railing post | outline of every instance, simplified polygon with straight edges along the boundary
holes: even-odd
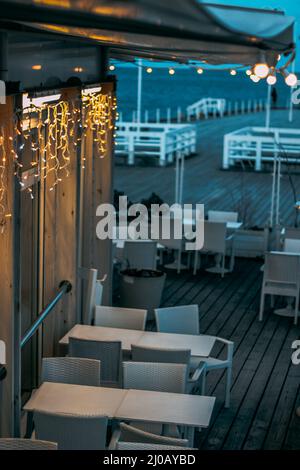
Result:
[[[149,122],[149,114],[148,110],[145,110],[144,117],[144,122],[147,123]]]
[[[161,118],[160,115],[160,108],[157,108],[156,111],[156,122],[159,123],[160,123]]]
[[[171,121],[171,108],[168,107],[167,110],[167,123],[170,123]]]
[[[177,123],[181,123],[182,116],[181,115],[181,107],[178,107],[177,110]]]
[[[133,133],[130,133],[128,137],[128,165],[134,165],[135,161],[135,150],[134,137]]]

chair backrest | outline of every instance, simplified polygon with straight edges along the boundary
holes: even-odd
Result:
[[[284,241],[284,252],[293,253],[300,253],[300,239],[293,239],[285,238]]]
[[[98,271],[97,269],[89,269],[87,276],[87,286],[86,301],[85,308],[83,314],[83,323],[89,325],[93,323],[95,311],[95,306],[101,305],[102,301],[103,290],[103,286],[100,280],[97,279]]]
[[[144,362],[132,362],[123,362],[123,378],[124,388],[129,389],[133,389],[157,391],[175,393],[185,393],[188,373],[188,366],[181,364],[173,364]]]
[[[264,282],[275,282],[283,284],[287,283],[296,285],[296,286],[300,285],[300,255],[287,253],[283,252],[268,252],[265,256],[264,278]]]
[[[130,450],[134,451],[139,450],[149,450],[147,451],[160,450],[164,451],[171,450],[177,451],[180,450],[196,450],[196,449],[179,446],[175,446],[159,444],[142,443],[124,442],[119,441],[116,446],[116,450]]]
[[[122,356],[121,342],[117,341],[100,341],[80,339],[69,337],[69,353],[70,357],[86,358],[99,360],[101,364],[100,384],[104,386],[110,384],[121,385],[121,376],[122,370],[121,366]]]
[[[187,439],[181,439],[172,437],[164,436],[147,432],[143,430],[127,424],[120,422],[120,431],[118,441],[142,443],[158,444],[187,447],[189,442]]]
[[[182,232],[183,223],[182,219],[174,218],[170,217],[170,215],[164,215],[160,217],[156,215],[152,215],[151,222],[152,220],[152,229],[155,225],[158,231],[158,235],[157,240],[159,244],[164,246],[169,249],[181,250],[183,245]],[[179,235],[177,237],[177,230]],[[151,233],[153,238],[155,236]],[[168,233],[165,233],[165,229]]]
[[[226,247],[226,232],[227,230],[225,222],[204,221],[204,242],[202,250],[211,252],[216,253],[225,253]]]
[[[238,220],[238,212],[228,211],[221,211],[209,210],[208,213],[208,219],[209,221],[220,222],[237,222]]]
[[[157,242],[149,240],[139,240],[135,241],[125,241],[124,246],[123,256],[124,264],[125,262],[127,267],[134,269],[156,269],[157,259]]]
[[[182,306],[169,307],[163,308],[159,308],[155,309],[155,317],[156,321],[157,331],[167,333],[191,334],[196,335],[200,334],[199,321],[199,309],[198,305],[184,305]]]
[[[107,423],[109,419],[105,416],[78,415],[42,412],[35,411],[33,417],[37,439],[43,439],[58,442],[58,450],[104,450],[106,445]]]
[[[300,228],[292,227],[285,227],[284,232],[284,237],[290,239],[300,239]]]
[[[136,345],[131,345],[132,359],[135,362],[148,362],[167,363],[184,364],[189,365],[191,357],[191,350],[168,349],[143,347]]]
[[[0,450],[14,450],[12,451],[19,450],[57,450],[57,442],[51,442],[40,440],[36,440],[17,438],[0,438]]]
[[[141,309],[122,308],[118,307],[102,306],[97,306],[95,310],[95,325],[98,326],[119,328],[139,330],[145,330],[147,317],[147,310]]]
[[[56,357],[54,358],[43,358],[42,363],[42,382],[55,382],[79,385],[100,386],[100,371],[101,369],[99,360],[74,357]]]

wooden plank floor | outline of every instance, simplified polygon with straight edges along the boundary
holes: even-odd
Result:
[[[186,160],[186,167],[184,185],[184,202],[191,203],[205,203],[206,209],[233,210],[239,210],[240,218],[246,226],[264,226],[269,219],[272,176],[269,167],[266,172],[257,173],[253,171],[239,169],[226,171],[221,170],[224,134],[246,126],[263,126],[265,117],[264,113],[251,114],[227,117],[220,119],[201,121],[197,124],[198,138],[197,155]],[[175,172],[173,166],[162,168],[145,166],[142,161],[139,166],[131,167],[117,165],[115,169],[115,189],[125,192],[131,202],[137,202],[155,192],[166,202],[170,203],[174,202],[174,190]],[[287,172],[283,168],[281,200],[280,202],[282,223],[294,224],[293,195]],[[271,126],[300,128],[300,111],[295,111],[295,118],[293,123],[288,122],[286,110],[272,110]],[[290,169],[298,197],[300,198],[300,166],[293,165]]]
[[[262,275],[260,270],[261,260],[238,259],[235,271],[224,278],[207,273],[203,268],[196,277],[186,271],[178,275],[169,271],[163,298],[163,306],[198,304],[200,311],[200,324],[201,332],[226,338],[235,342],[235,349],[233,366],[232,397],[230,409],[224,409],[225,374],[221,371],[209,372],[207,382],[207,393],[217,397],[213,418],[209,429],[197,435],[197,443],[200,449],[224,449],[228,450],[245,449],[300,449],[300,419],[295,416],[295,408],[300,405],[300,366],[293,365],[291,361],[291,343],[299,337],[299,327],[294,327],[291,319],[277,316],[267,309],[262,323],[258,321],[259,298]],[[213,352],[222,357],[225,351],[217,349]]]

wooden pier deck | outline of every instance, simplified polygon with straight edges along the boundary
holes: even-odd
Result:
[[[238,259],[233,273],[226,275],[224,279],[217,275],[207,273],[203,268],[196,277],[191,272],[183,272],[179,275],[168,271],[166,286],[164,291],[163,306],[198,304],[200,311],[200,332],[226,338],[235,342],[231,404],[229,409],[224,409],[225,374],[221,371],[209,372],[207,380],[207,394],[216,396],[217,400],[210,427],[196,436],[199,449],[219,450],[288,449],[300,449],[300,419],[295,414],[296,407],[300,405],[300,366],[293,365],[291,360],[292,342],[300,336],[299,327],[294,327],[292,319],[280,317],[266,309],[263,323],[258,321],[258,313],[262,275],[260,270],[262,262],[258,260]],[[216,349],[215,353],[222,355],[223,351]]]
[[[197,155],[186,160],[186,167],[184,183],[184,203],[204,203],[206,209],[233,210],[237,209],[246,226],[263,226],[267,223],[269,218],[272,180],[271,168],[266,172],[257,173],[251,170],[236,169],[225,171],[221,170],[224,134],[246,126],[264,126],[265,113],[248,114],[201,121],[197,124],[198,140]],[[132,167],[116,165],[114,188],[125,193],[132,202],[138,202],[147,197],[153,192],[157,193],[165,202],[170,203],[174,202],[175,185],[175,171],[173,166],[162,168],[145,166],[142,161],[139,166]],[[282,223],[294,224],[293,195],[288,174],[283,167],[281,199],[280,203]],[[271,126],[278,127],[300,127],[300,111],[296,110],[294,114],[294,123],[288,123],[288,110],[272,110]],[[300,165],[291,165],[290,170],[297,193],[300,199]]]
[[[291,363],[292,342],[300,337],[300,328],[293,326],[292,319],[280,317],[266,310],[263,323],[258,321],[258,313],[262,276],[261,269],[262,260],[238,259],[233,273],[226,275],[224,279],[217,275],[207,273],[203,268],[195,277],[191,272],[184,271],[180,274],[169,271],[163,297],[163,306],[199,304],[201,332],[227,338],[235,342],[232,389],[232,401],[229,409],[224,408],[225,374],[220,370],[208,374],[207,393],[218,397],[210,428],[196,435],[197,446],[201,449],[219,450],[286,449],[300,449],[300,419],[295,414],[296,407],[300,405],[300,367]],[[199,140],[198,155],[186,161],[184,202],[204,202],[207,209],[230,210],[247,206],[245,224],[263,226],[267,222],[270,208],[271,172],[259,173],[237,170],[221,171],[223,134],[251,124],[257,126],[264,124],[264,113],[228,117],[218,120],[203,121],[198,124]],[[174,185],[174,169],[140,166],[131,168],[116,166],[115,188],[126,193],[131,200],[135,202],[147,197],[154,191],[169,203],[173,201]],[[282,181],[281,213],[283,222],[293,226],[294,221],[293,198],[288,176],[284,173]],[[287,111],[272,111],[272,125],[283,127],[300,127],[300,111],[295,112],[294,124],[287,123]],[[294,167],[292,177],[300,199],[300,168]],[[225,352],[217,349],[215,353],[221,355]]]

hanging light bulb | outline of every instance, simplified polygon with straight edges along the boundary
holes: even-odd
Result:
[[[285,81],[286,85],[287,85],[291,87],[295,87],[293,86],[297,85],[298,79],[296,75],[297,74],[291,73],[285,73]]]
[[[231,69],[230,72],[231,75],[233,76],[237,75],[237,71],[235,69]]]
[[[253,74],[250,76],[250,79],[255,83],[257,83],[261,80],[260,79],[257,75]]]
[[[269,73],[269,66],[265,63],[259,63],[254,66],[254,73],[257,77],[262,78],[262,79],[267,77]]]
[[[252,74],[252,73],[251,69],[247,69],[246,71],[246,75],[249,76],[253,75]]]
[[[150,74],[154,71],[153,70],[151,67],[147,67],[146,72]]]
[[[275,85],[277,81],[277,78],[275,74],[271,74],[267,77],[267,81],[268,85]]]
[[[111,64],[109,67],[110,72],[111,71],[114,71],[115,69],[115,65]]]
[[[174,75],[175,74],[175,70],[172,68],[169,69],[169,74],[172,75]]]
[[[198,68],[197,69],[197,73],[199,74],[203,74],[204,70],[200,67]]]

